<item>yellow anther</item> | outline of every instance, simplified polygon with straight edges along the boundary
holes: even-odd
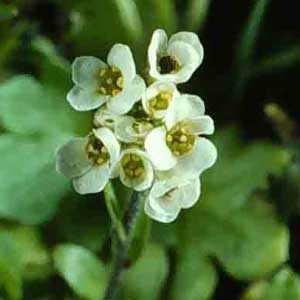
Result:
[[[113,89],[112,92],[112,96],[117,96],[119,93],[120,95],[121,89],[115,88],[117,89]]]
[[[119,88],[122,88],[124,83],[124,80],[122,76],[120,76],[117,80],[117,82],[116,83]]]
[[[101,69],[99,73],[100,77],[103,77],[106,73],[106,69]]]
[[[99,89],[101,93],[101,94],[106,95],[107,93],[107,91],[105,87],[100,87],[100,89]]]
[[[114,82],[113,81],[111,78],[108,78],[106,81],[107,84],[110,85]]]
[[[172,135],[168,134],[170,135],[167,135],[167,140],[168,142],[172,142],[173,138],[172,139]]]
[[[181,135],[179,140],[181,141],[179,142],[185,143],[183,142],[187,142],[188,139],[186,135]]]

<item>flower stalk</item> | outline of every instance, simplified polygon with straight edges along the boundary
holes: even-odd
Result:
[[[142,206],[144,194],[143,192],[133,192],[130,201],[128,208],[124,216],[124,226],[126,237],[123,241],[117,237],[117,247],[114,260],[113,266],[105,294],[104,300],[115,300],[117,297],[121,287],[123,278],[123,274],[125,270],[129,251],[132,239],[132,234],[134,230],[139,213],[143,206]]]

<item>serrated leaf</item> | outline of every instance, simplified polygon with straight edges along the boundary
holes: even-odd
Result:
[[[181,254],[176,271],[173,287],[171,294],[171,300],[179,300],[183,299],[188,300],[206,300],[210,298],[213,293],[217,283],[217,275],[216,271],[209,258],[204,256],[198,250],[191,245],[187,250],[187,251]]]
[[[296,300],[300,299],[300,278],[297,274],[293,273],[293,271],[286,267],[280,271],[269,281],[264,281],[253,284],[245,294],[243,298],[245,300]]]
[[[166,256],[162,248],[155,244],[148,244],[148,245],[143,254],[131,268],[127,271],[125,275],[124,286],[124,299],[145,300],[152,300],[157,298],[160,292],[167,275],[168,271],[168,265],[167,261]]]
[[[58,271],[68,283],[73,290],[80,296],[89,300],[101,300],[103,295],[106,282],[106,275],[104,267],[94,254],[88,250],[80,246],[68,244],[57,246],[54,252],[54,260],[55,266]]]

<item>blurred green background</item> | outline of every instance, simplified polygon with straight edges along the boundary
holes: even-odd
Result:
[[[202,198],[193,209],[182,212],[177,221],[169,225],[152,222],[142,213],[139,217],[120,300],[215,300],[232,299],[255,300],[300,300],[300,249],[299,226],[300,200],[299,85],[300,63],[300,25],[296,1],[272,0],[217,1],[213,0],[25,0],[12,1],[2,0],[0,5],[0,300],[101,300],[106,285],[111,263],[110,222],[102,195],[80,196],[73,192],[70,182],[54,172],[55,149],[71,136],[87,134],[92,125],[92,114],[74,112],[65,101],[66,94],[71,87],[70,64],[77,55],[93,55],[105,59],[110,47],[116,42],[127,43],[132,47],[139,72],[146,66],[147,47],[154,28],[163,28],[170,34],[182,30],[190,30],[198,33],[205,50],[205,61],[190,82],[179,87],[183,91],[199,94],[206,101],[207,111],[216,121],[216,132],[214,139],[219,151],[218,163],[202,176]],[[127,191],[116,181],[120,204],[125,206]]]

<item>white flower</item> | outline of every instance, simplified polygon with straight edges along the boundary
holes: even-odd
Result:
[[[181,209],[186,209],[192,207],[197,201],[200,195],[200,181],[197,177],[197,179],[192,179],[178,184],[169,180],[163,180],[155,182],[145,203],[145,211],[148,216],[153,219],[160,222],[167,223],[174,221],[178,215]]]
[[[172,35],[169,41],[165,31],[159,29],[154,31],[150,45],[148,49],[148,60],[150,68],[150,76],[158,80],[171,81],[169,82],[182,83],[188,81],[196,69],[199,67],[203,60],[203,48],[197,35],[191,32],[180,32]]]
[[[99,127],[103,127],[101,126],[107,127],[113,130],[115,125],[116,120],[119,116],[113,113],[109,110],[108,109],[106,105],[101,106],[96,112],[94,116],[94,126],[98,128]]]
[[[106,103],[108,108],[112,113],[119,114],[125,114],[133,107],[134,103],[141,99],[145,89],[145,85],[144,81],[140,76],[136,74],[136,70],[135,65],[130,48],[122,44],[115,44],[109,53],[107,59],[108,65],[96,57],[84,56],[76,58],[72,66],[72,78],[75,85],[67,95],[67,99],[74,109],[81,111],[93,110],[101,106]]]
[[[116,119],[115,124],[115,134],[118,139],[119,140],[125,143],[134,143],[143,144],[146,136],[153,129],[153,125],[147,121],[145,120],[138,120],[135,118],[131,116],[121,116]]]
[[[100,128],[93,131],[93,133],[87,137],[83,138],[75,138],[69,141],[58,150],[56,166],[58,171],[67,177],[73,179],[73,184],[76,191],[81,194],[96,193],[102,191],[110,178],[112,178],[112,168],[119,158],[120,152],[120,146],[112,131],[106,128]]]
[[[163,82],[157,81],[147,88],[145,93],[142,98],[143,107],[146,113],[155,119],[159,119],[164,118],[167,111],[171,102],[172,102],[175,97],[180,95],[176,87],[173,83]]]
[[[147,154],[143,151],[137,148],[129,148],[121,152],[121,156],[119,162],[115,167],[114,174],[120,176],[120,180],[124,185],[137,191],[142,191],[148,189],[152,184],[154,178],[154,174],[152,166]]]
[[[157,127],[148,134],[145,141],[145,148],[155,168],[162,171],[172,170],[172,176],[186,178],[196,177],[206,169],[212,166],[215,162],[217,156],[217,152],[215,147],[208,139],[197,136],[201,134],[212,134],[214,131],[214,124],[212,119],[208,116],[204,115],[205,109],[203,101],[198,96],[190,95],[184,95],[175,98],[171,104],[165,119],[166,121],[166,126]]]

